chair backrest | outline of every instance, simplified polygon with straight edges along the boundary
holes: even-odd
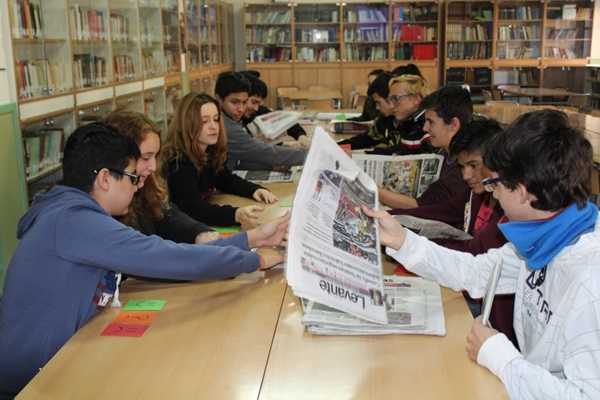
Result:
[[[360,95],[365,96],[367,95],[368,87],[368,85],[366,84],[357,84],[359,85],[355,85],[355,89],[354,91]]]
[[[296,87],[291,86],[289,87],[279,87],[276,89],[277,97],[277,107],[281,109],[282,108],[287,108],[292,106],[292,102],[290,98],[289,99],[290,94],[297,92],[299,89]]]
[[[315,99],[311,100],[305,100],[306,108],[310,110],[325,111],[330,111],[335,110],[331,99]]]
[[[325,86],[317,85],[311,85],[309,86],[308,86],[307,90],[312,92],[312,91],[316,92],[325,91],[330,91],[331,89]]]

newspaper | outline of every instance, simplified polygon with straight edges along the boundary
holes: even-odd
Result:
[[[274,111],[269,113],[257,116],[249,126],[249,130],[254,134],[260,132],[266,139],[271,140],[275,139],[287,131],[287,130],[298,122],[302,116],[303,113],[291,111]]]
[[[250,171],[246,170],[234,170],[232,173],[244,179],[254,182],[292,182],[298,179],[301,169],[292,167],[289,171],[280,171],[254,170]]]
[[[305,306],[305,311],[302,322],[312,334],[332,335],[373,335],[396,334],[418,334],[445,335],[445,323],[441,298],[441,291],[439,285],[433,282],[414,277],[385,276],[385,301],[389,323],[384,325],[370,322],[315,302],[308,302]]]
[[[362,211],[363,204],[373,209],[377,207],[377,187],[372,179],[356,165],[321,127],[316,127],[294,201],[289,232],[286,271],[287,280],[296,295],[341,310],[369,321],[387,323],[388,318],[383,298],[383,277],[377,224]]]
[[[353,153],[352,158],[360,167],[364,171],[375,180],[376,184],[394,192],[405,194],[415,198],[419,197],[427,188],[430,184],[436,181],[439,177],[444,159],[443,156],[435,154],[427,154],[400,156],[387,156]]]
[[[358,113],[349,113],[337,112],[339,113],[331,112],[322,112],[315,115],[316,119],[324,121],[344,121],[350,118],[355,118],[360,116],[362,114]]]
[[[394,215],[395,219],[405,227],[420,235],[430,239],[442,239],[465,240],[473,239],[471,235],[464,231],[456,228],[450,225],[440,221],[425,219],[407,215]]]

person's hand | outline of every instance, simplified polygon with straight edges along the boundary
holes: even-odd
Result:
[[[259,256],[260,262],[258,270],[261,271],[267,270],[276,266],[284,261],[284,256],[281,252],[271,249],[260,249],[256,251]]]
[[[376,211],[363,206],[363,211],[367,216],[375,218],[379,224],[380,241],[384,245],[392,248],[398,251],[402,246],[406,236],[406,229],[388,213],[382,210]]]
[[[297,141],[303,148],[307,149],[310,147],[310,143],[311,141],[308,135],[302,135],[298,137]]]
[[[236,210],[235,215],[235,221],[241,225],[243,230],[251,229],[257,226],[260,213],[263,211],[263,207],[252,205],[251,206],[241,207]]]
[[[292,140],[288,141],[284,141],[282,144],[287,147],[295,149],[302,149],[306,148],[298,141]]]
[[[266,247],[279,246],[286,239],[290,216],[287,212],[285,215],[267,223],[263,224],[258,227],[247,232],[248,242],[250,248]]]
[[[260,188],[262,189],[257,189],[253,194],[253,198],[257,201],[268,204],[272,204],[279,200],[278,199],[273,193],[265,189]]]
[[[205,244],[212,241],[217,240],[220,238],[220,234],[218,232],[214,231],[206,231],[208,232],[203,232],[198,234],[195,239],[195,244]]]
[[[474,320],[471,330],[468,335],[467,338],[466,350],[470,359],[476,362],[481,347],[486,340],[492,336],[499,333],[498,331],[492,328],[483,325],[481,321],[481,316],[480,316]]]

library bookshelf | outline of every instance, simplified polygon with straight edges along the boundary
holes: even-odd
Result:
[[[246,46],[246,65],[248,69],[257,69],[272,91],[268,99],[269,105],[275,106],[275,89],[279,87],[292,86],[302,87],[323,86],[341,91],[344,99],[348,98],[355,85],[365,83],[368,72],[374,69],[390,69],[410,63],[417,64],[433,88],[438,87],[439,71],[440,2],[434,1],[402,1],[382,2],[376,1],[365,3],[344,2],[320,3],[279,3],[249,2],[244,4],[243,14]]]
[[[231,4],[216,0],[185,0],[181,10],[179,0],[8,0],[8,9],[20,124],[22,133],[24,175],[29,198],[61,178],[62,148],[67,137],[77,126],[97,120],[116,109],[130,110],[145,113],[161,127],[163,138],[178,100],[189,87],[185,85],[190,76],[201,77],[203,89],[211,88],[219,72],[232,69],[232,46],[232,42],[233,14]]]

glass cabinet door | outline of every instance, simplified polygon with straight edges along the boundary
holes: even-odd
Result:
[[[438,3],[432,2],[422,2],[418,3],[392,3],[392,22],[393,60],[433,60],[438,58],[438,50],[437,45],[439,38],[438,28],[439,8]]]
[[[163,43],[162,30],[155,27],[162,26],[161,9],[160,0],[139,0],[138,6],[139,8],[139,23],[141,51],[142,55],[143,73],[144,78],[149,78],[164,75],[166,70]]]
[[[245,15],[246,57],[247,62],[290,62],[292,55],[291,19],[292,11],[290,6],[283,4],[245,4]]]
[[[353,62],[370,61],[385,61],[388,57],[388,5],[384,3],[362,4],[356,4],[348,3],[344,8],[343,14],[344,18],[344,60]]]
[[[302,62],[335,62],[340,60],[340,7],[336,4],[297,4],[294,13],[295,24],[296,60]]]

